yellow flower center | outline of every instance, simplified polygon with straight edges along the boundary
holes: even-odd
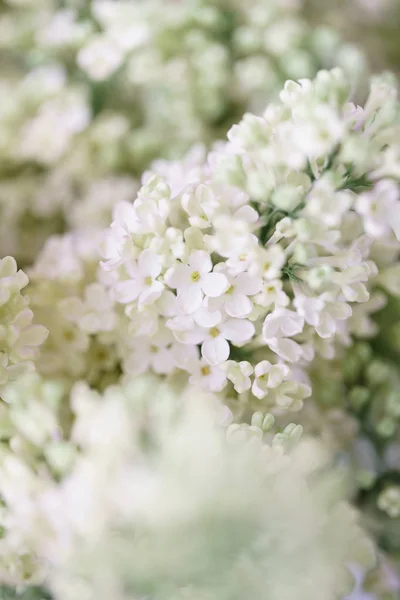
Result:
[[[214,327],[212,328],[211,328],[209,332],[211,336],[211,337],[215,338],[219,336],[220,334],[220,332],[218,328]]]
[[[151,286],[153,282],[152,277],[148,276],[147,276],[144,281],[147,286]]]
[[[197,271],[193,271],[191,275],[191,280],[194,282],[196,282],[200,280],[200,273]]]
[[[210,373],[210,368],[207,366],[205,366],[201,368],[201,374],[204,376],[208,376]]]
[[[226,294],[230,294],[229,295],[233,294],[234,290],[234,286],[232,285],[231,285],[226,292]]]

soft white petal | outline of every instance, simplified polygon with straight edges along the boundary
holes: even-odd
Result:
[[[115,206],[113,210],[113,219],[119,224],[124,226],[129,231],[133,231],[135,227],[137,220],[133,206],[131,203],[124,201],[119,201]]]
[[[165,280],[168,286],[174,289],[179,289],[184,286],[190,285],[191,281],[190,277],[191,273],[190,268],[186,265],[179,263],[167,271],[165,276]]]
[[[206,334],[205,329],[198,327],[190,330],[184,331],[174,330],[173,333],[177,341],[183,343],[181,344],[185,344],[196,345],[202,343]]]
[[[224,322],[220,328],[222,333],[226,339],[230,340],[234,343],[242,343],[251,339],[255,333],[255,329],[254,325],[250,321],[242,319],[237,319],[231,318]]]
[[[229,287],[229,282],[225,275],[221,273],[214,273],[209,273],[203,276],[201,280],[201,287],[206,295],[213,298],[221,296]]]
[[[296,313],[292,311],[286,311],[286,313],[281,319],[281,329],[284,334],[289,337],[296,335],[302,332],[304,325],[304,318]]]
[[[283,382],[284,376],[288,374],[289,370],[286,364],[281,366],[279,365],[275,365],[271,367],[268,378],[268,387],[275,388]]]
[[[336,319],[341,320],[345,320],[349,318],[352,314],[352,308],[347,304],[343,302],[333,302],[329,304],[327,312]]]
[[[35,346],[39,346],[47,339],[49,332],[44,326],[40,325],[32,325],[23,331],[19,339],[19,345]]]
[[[134,301],[138,296],[142,288],[141,283],[136,280],[128,280],[117,283],[114,289],[114,295],[116,300],[121,303],[128,303]]]
[[[201,352],[203,357],[209,364],[213,365],[217,365],[222,363],[226,361],[229,357],[230,350],[228,342],[221,336],[219,336],[214,338],[210,337],[205,340],[202,345]]]
[[[259,293],[262,289],[263,285],[263,282],[261,278],[249,275],[248,273],[240,273],[235,280],[235,288],[245,294],[249,296]]]
[[[244,294],[240,292],[235,292],[232,296],[228,296],[225,302],[225,309],[227,314],[232,317],[237,317],[239,318],[247,316],[252,312],[253,308],[253,304],[249,298]]]
[[[235,213],[235,218],[242,221],[249,223],[254,223],[258,221],[259,215],[257,211],[249,205],[245,205],[238,209]]]
[[[145,250],[140,253],[138,260],[138,265],[143,277],[149,276],[155,278],[160,274],[162,266],[161,261],[161,257],[157,255],[154,251],[150,250]]]
[[[297,362],[301,358],[302,354],[302,350],[300,345],[293,340],[285,338],[274,338],[268,341],[268,345],[272,351],[285,360],[289,362]]]
[[[326,313],[321,313],[319,321],[316,326],[316,330],[319,336],[324,339],[328,339],[334,335],[336,330],[336,323],[335,319]]]
[[[203,294],[200,287],[196,285],[192,285],[182,288],[179,292],[177,298],[177,305],[179,310],[186,314],[192,314],[201,307],[202,302],[203,298]]]
[[[262,332],[265,342],[276,337],[279,331],[279,322],[273,313],[270,313],[265,319],[262,330]]]
[[[154,281],[152,285],[144,288],[142,290],[139,297],[139,305],[146,305],[151,304],[157,300],[161,295],[164,289],[164,285],[160,282]]]
[[[197,362],[199,359],[200,354],[197,345],[190,346],[178,343],[174,343],[171,349],[171,353],[175,364],[179,369],[187,370],[190,364],[193,360]]]
[[[272,366],[270,362],[266,360],[263,360],[255,366],[254,373],[256,377],[259,377],[269,372]]]
[[[165,317],[171,317],[177,315],[178,311],[177,298],[173,292],[169,290],[165,290],[160,299],[157,305],[159,309],[161,315]]]
[[[197,271],[201,274],[205,274],[210,272],[212,268],[212,262],[209,253],[202,250],[198,250],[191,253],[189,257],[188,262],[191,271]]]
[[[222,318],[221,312],[219,310],[215,311],[211,311],[206,308],[202,306],[194,313],[193,317],[197,324],[201,326],[206,328],[210,328],[215,326],[221,322]]]

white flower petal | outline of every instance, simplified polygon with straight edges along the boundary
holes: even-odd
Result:
[[[272,366],[272,365],[269,361],[265,360],[260,362],[255,366],[254,373],[257,378],[269,372]]]
[[[161,295],[164,289],[164,285],[160,282],[154,281],[151,286],[146,286],[148,287],[143,288],[139,296],[139,305],[146,305],[151,304],[157,300]]]
[[[232,317],[236,317],[241,318],[247,316],[252,312],[253,308],[253,304],[249,298],[244,294],[240,292],[235,292],[232,296],[228,296],[225,302],[225,309],[227,314]]]
[[[179,292],[177,298],[177,305],[180,311],[181,311],[185,314],[191,314],[198,310],[201,306],[203,299],[203,294],[200,287],[192,285],[182,288]]]
[[[161,261],[161,257],[151,250],[145,250],[140,253],[138,260],[138,265],[140,270],[143,277],[149,276],[155,279],[160,273],[162,268]]]
[[[220,328],[221,332],[226,338],[234,343],[242,343],[251,339],[255,333],[255,329],[254,325],[250,321],[241,319],[235,319],[231,318],[224,322]]]
[[[191,253],[189,257],[188,262],[191,271],[197,271],[201,274],[205,274],[210,272],[212,268],[212,262],[209,253],[202,250],[198,250]]]
[[[182,287],[190,285],[191,281],[190,277],[191,271],[189,267],[185,264],[179,263],[167,271],[165,275],[165,280],[168,286],[174,289],[179,289]]]
[[[40,345],[47,339],[49,332],[44,326],[40,325],[32,325],[23,331],[19,339],[19,345],[36,346]]]
[[[230,350],[228,342],[221,336],[219,336],[214,338],[210,337],[205,340],[202,345],[201,352],[203,357],[209,364],[213,365],[217,365],[222,363],[226,361],[229,357]]]
[[[249,205],[245,205],[240,208],[236,211],[234,216],[235,218],[244,222],[251,223],[256,223],[259,217],[259,215],[257,211]]]
[[[252,276],[247,273],[240,273],[235,280],[235,288],[245,294],[249,296],[255,295],[260,292],[263,286],[263,282],[262,278]]]
[[[134,301],[138,296],[141,290],[141,284],[136,280],[128,280],[117,283],[114,289],[114,295],[116,300],[121,303],[125,304]]]
[[[206,328],[210,328],[215,326],[221,322],[222,318],[221,312],[217,310],[218,311],[208,311],[206,307],[202,307],[197,310],[193,317],[197,324],[201,326]]]
[[[125,227],[130,232],[134,231],[137,220],[134,209],[133,205],[129,202],[125,201],[119,201],[115,206],[113,210],[113,219],[119,224]]]
[[[221,296],[229,287],[229,282],[225,275],[218,273],[212,272],[214,273],[209,273],[203,276],[201,280],[201,287],[205,294],[210,297],[213,298]]]
[[[275,317],[274,313],[270,313],[265,319],[262,330],[263,337],[266,342],[271,339],[274,339],[277,335],[279,331],[279,321]]]
[[[300,345],[293,340],[286,338],[274,338],[268,341],[268,345],[272,351],[285,360],[289,362],[297,362],[301,358],[302,354],[302,350]]]

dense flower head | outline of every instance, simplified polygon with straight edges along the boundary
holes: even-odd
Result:
[[[0,259],[0,389],[10,380],[34,368],[34,360],[39,356],[39,347],[46,339],[48,332],[42,325],[33,324],[34,315],[29,306],[29,298],[21,293],[28,283],[28,277],[23,271],[18,270],[16,262],[11,256]]]
[[[244,4],[235,0],[216,3],[210,0],[117,2],[101,0],[57,2],[53,0],[33,2],[4,2],[0,8],[0,49],[3,64],[0,74],[0,255],[11,254],[30,264],[48,235],[84,224],[88,227],[105,225],[101,213],[108,219],[112,204],[135,192],[137,178],[153,159],[161,157],[178,158],[195,143],[209,144],[224,135],[231,124],[239,119],[245,110],[259,111],[267,101],[275,96],[286,78],[313,76],[319,68],[341,64],[356,78],[362,69],[363,59],[357,48],[345,43],[328,28],[311,28],[303,18],[298,2],[253,0]]]
[[[123,361],[123,370],[128,377],[150,369],[167,376],[178,369],[187,372],[190,381],[211,392],[237,393],[239,406],[267,404],[275,411],[298,410],[311,391],[305,371],[315,356],[332,359],[340,347],[350,345],[353,336],[369,337],[377,330],[370,316],[384,304],[386,295],[376,291],[376,285],[385,286],[385,273],[396,268],[399,251],[400,201],[397,181],[399,150],[396,123],[399,107],[390,77],[377,78],[371,81],[371,92],[364,109],[349,102],[350,86],[341,70],[321,71],[314,81],[287,82],[280,96],[280,103],[269,105],[261,117],[249,114],[228,133],[228,144],[218,144],[203,165],[188,164],[185,174],[180,174],[174,163],[158,163],[143,179],[143,185],[134,203],[117,203],[111,228],[105,233],[102,246],[104,271],[114,276],[110,283],[115,301],[124,306],[129,323],[129,347]]]
[[[171,386],[140,378],[127,387],[112,386],[101,396],[83,383],[76,385],[71,395],[74,418],[70,438],[76,450],[72,465],[59,483],[48,478],[45,471],[38,475],[12,455],[3,458],[0,474],[7,505],[3,548],[14,549],[18,556],[4,554],[9,562],[2,562],[3,578],[11,582],[24,573],[17,558],[26,552],[36,570],[31,576],[34,584],[46,580],[57,599],[110,597],[127,599],[145,595],[151,598],[199,597],[231,598],[234,590],[238,598],[246,598],[254,589],[268,598],[318,599],[322,589],[326,598],[336,598],[352,585],[346,567],[348,560],[370,565],[372,559],[370,543],[357,524],[357,515],[343,499],[340,479],[327,471],[328,455],[316,440],[299,439],[302,429],[291,424],[274,437],[269,431],[274,419],[269,415],[255,413],[250,424],[230,425],[230,413],[213,398],[190,387],[179,397]]]

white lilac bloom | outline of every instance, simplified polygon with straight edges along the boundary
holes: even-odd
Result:
[[[314,356],[332,357],[339,355],[370,314],[382,306],[381,300],[376,304],[374,286],[396,266],[399,249],[397,221],[400,216],[397,181],[380,174],[390,148],[397,148],[398,141],[393,124],[399,108],[388,79],[374,80],[365,110],[350,103],[350,86],[344,74],[338,69],[320,72],[314,81],[286,82],[279,103],[268,106],[262,117],[248,115],[228,133],[229,143],[217,145],[201,168],[188,165],[190,176],[179,185],[176,163],[156,165],[144,177],[143,186],[133,203],[116,204],[112,226],[103,234],[103,268],[108,274],[115,299],[128,305],[124,317],[132,321],[129,346],[138,348],[145,322],[150,336],[149,346],[160,347],[159,331],[170,330],[172,338],[162,343],[165,368],[157,361],[157,372],[187,371],[188,375],[214,391],[221,388],[229,397],[231,384],[243,402],[275,401],[278,412],[286,407],[298,410],[310,391],[305,372]],[[272,394],[258,379],[259,362],[282,370],[282,388]],[[151,256],[154,270],[137,275],[143,256]],[[187,346],[192,358],[184,363],[178,358],[180,345]],[[388,91],[387,103],[375,101],[381,87]],[[132,360],[125,360],[126,375],[135,370]],[[149,294],[150,312],[139,294]],[[388,201],[391,207],[390,220],[385,216]],[[250,363],[244,375],[239,365]],[[361,146],[365,151],[357,153],[354,148]]]
[[[48,331],[44,326],[33,323],[34,314],[29,307],[29,296],[23,295],[22,290],[27,286],[29,281],[27,276],[23,271],[18,270],[16,262],[12,257],[8,256],[0,260],[0,387],[4,386],[10,379],[14,379],[26,372],[34,369],[34,361],[38,358],[40,347],[47,338]]]
[[[36,583],[45,580],[57,600],[104,598],[216,598],[247,598],[256,593],[269,600],[284,598],[289,600],[338,599],[353,588],[348,563],[362,564],[367,570],[373,561],[372,545],[358,524],[358,515],[346,502],[340,477],[329,469],[329,456],[317,440],[301,438],[301,428],[291,424],[276,436],[270,433],[273,417],[256,412],[249,424],[230,425],[230,415],[216,399],[191,387],[178,398],[173,387],[157,384],[147,376],[126,387],[112,386],[101,395],[82,383],[74,386],[70,401],[75,417],[70,438],[77,448],[70,467],[59,482],[20,466],[8,456],[0,472],[8,502],[5,534],[0,544],[8,563],[2,563],[3,575],[13,581],[13,551],[25,549],[27,560],[36,561]]]

